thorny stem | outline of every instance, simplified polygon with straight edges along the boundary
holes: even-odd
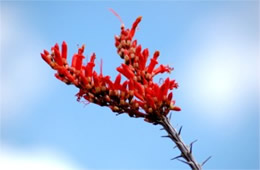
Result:
[[[178,157],[176,157],[178,160],[183,161],[177,158],[184,158],[186,163],[192,168],[190,169],[196,170],[200,170],[202,169],[200,164],[198,164],[193,156],[191,151],[189,147],[186,145],[185,144],[180,137],[180,135],[176,130],[176,129],[172,127],[168,118],[169,117],[163,116],[161,120],[158,123],[162,125],[163,127],[167,132],[169,136],[168,136],[176,145],[181,152],[181,155]]]

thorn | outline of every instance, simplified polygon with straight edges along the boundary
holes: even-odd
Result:
[[[201,167],[210,159],[211,159],[212,156],[209,156],[201,165]]]
[[[179,155],[175,157],[170,160],[174,160],[182,157],[182,155]]]
[[[184,163],[189,165],[191,163],[188,162],[177,158],[177,160]]]
[[[173,148],[173,149],[177,148],[177,146],[176,144]]]
[[[172,115],[172,111],[169,116],[169,120],[171,120]]]
[[[166,136],[160,136],[163,137],[169,137],[170,139],[170,136],[168,135],[164,135]]]
[[[197,142],[197,139],[195,140],[194,141],[190,143],[190,153],[192,153],[192,148],[194,143]]]
[[[198,141],[197,139],[192,142],[190,143],[193,144]]]
[[[182,130],[182,125],[179,130],[178,135],[180,135]]]
[[[164,130],[164,128],[160,128],[160,130]]]

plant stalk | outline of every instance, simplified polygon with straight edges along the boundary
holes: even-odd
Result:
[[[192,152],[191,146],[192,144],[189,146],[185,145],[185,144],[182,140],[180,136],[180,130],[178,133],[175,128],[174,129],[170,123],[169,118],[165,116],[163,116],[161,120],[158,123],[162,125],[165,130],[166,130],[168,134],[167,138],[168,137],[175,143],[177,148],[181,151],[181,154],[173,159],[176,159],[187,164],[191,167],[192,170],[200,170],[202,169],[200,164],[196,162],[195,158],[193,157]],[[183,158],[185,160],[183,160],[179,158]]]

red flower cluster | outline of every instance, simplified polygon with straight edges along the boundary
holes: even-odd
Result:
[[[82,65],[84,57],[85,58],[83,54],[85,47],[84,45],[78,49],[78,53],[73,55],[71,65],[70,67],[67,61],[67,44],[63,42],[60,49],[58,44],[51,48],[51,53],[45,50],[41,55],[44,60],[55,70],[57,70],[55,77],[67,84],[72,84],[79,88],[77,96],[79,101],[82,98],[88,101],[103,106],[107,106],[111,108],[111,110],[120,114],[125,113],[132,117],[143,117],[148,122],[155,123],[163,117],[161,116],[167,116],[170,110],[180,111],[179,107],[175,106],[175,102],[172,98],[174,93],[168,91],[178,87],[178,85],[175,81],[168,78],[160,85],[152,81],[156,74],[167,72],[169,73],[174,69],[163,64],[156,68],[155,67],[158,63],[159,51],[155,51],[148,65],[147,63],[149,55],[149,51],[147,48],[143,50],[141,45],[138,45],[137,40],[133,40],[136,29],[142,18],[143,17],[138,17],[135,21],[130,29],[125,29],[124,25],[121,26],[121,33],[119,36],[115,36],[115,45],[117,49],[117,52],[124,62],[117,70],[119,73],[114,82],[109,78],[111,77],[102,75],[102,63],[101,66],[101,70],[99,74],[95,71],[93,69],[95,65],[94,61],[96,57],[94,52],[86,65]],[[127,77],[125,81],[121,82],[121,74]]]

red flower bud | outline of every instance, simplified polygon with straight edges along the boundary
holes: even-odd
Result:
[[[142,48],[141,44],[140,46],[139,44],[136,49],[136,55],[140,56]]]
[[[59,50],[59,46],[57,42],[53,48],[54,49],[55,49]]]
[[[173,93],[171,91],[168,96],[168,101],[171,101],[173,96]]]
[[[54,51],[54,59],[57,64],[61,66],[62,64],[63,66],[63,63],[59,49],[58,47],[57,49],[55,46]],[[54,45],[56,46],[58,44]]]
[[[67,59],[67,45],[65,41],[63,41],[62,46],[62,58]]]
[[[52,62],[50,57],[48,57],[50,56],[42,53],[41,54],[41,55],[44,61],[49,65],[51,65]]]
[[[135,48],[137,44],[137,40],[134,40],[132,43],[132,47],[134,47]]]

